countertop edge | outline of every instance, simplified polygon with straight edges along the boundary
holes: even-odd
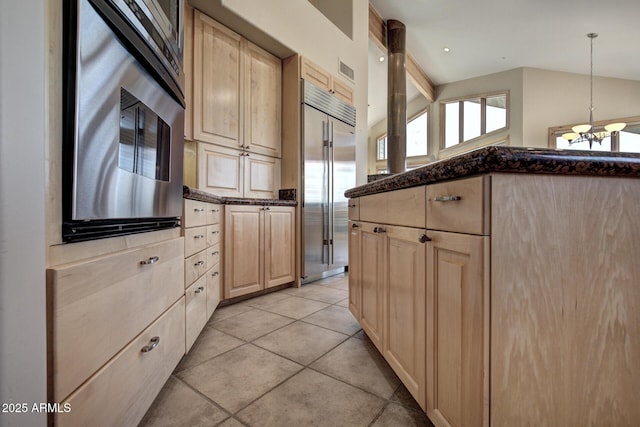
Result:
[[[640,154],[582,151],[544,149],[519,147],[489,146],[450,158],[431,163],[422,167],[365,184],[348,190],[344,193],[346,197],[351,198],[408,188],[477,175],[496,172],[513,173],[624,177],[640,177]]]
[[[193,200],[226,205],[248,205],[267,206],[265,205],[274,206],[297,206],[298,202],[295,200],[271,199],[245,198],[228,197],[218,196],[204,191],[191,188],[187,186],[183,186],[183,198]]]

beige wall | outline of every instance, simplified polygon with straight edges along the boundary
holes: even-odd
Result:
[[[523,100],[524,120],[522,130],[522,139],[525,146],[548,147],[548,127],[588,122],[589,114],[589,76],[530,68],[524,68],[524,75]],[[598,77],[594,77],[593,86],[594,121],[606,120],[640,115],[640,81]]]
[[[353,0],[353,40],[344,34],[307,0],[271,0],[267,2],[260,2],[253,0],[222,0],[222,5],[251,24],[263,31],[293,51],[305,56],[334,75],[338,75],[339,58],[354,70],[355,78],[353,85],[355,91],[356,123],[356,148],[357,180],[358,184],[366,182],[367,158],[367,103],[368,65],[367,59],[368,45],[368,0]]]

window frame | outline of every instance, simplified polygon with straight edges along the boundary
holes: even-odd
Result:
[[[582,124],[585,124],[586,122],[576,123],[565,125],[550,127],[548,131],[548,147],[554,149],[558,149],[557,144],[556,137],[561,137],[563,133],[572,132],[572,127]],[[640,125],[640,116],[632,116],[630,117],[626,117],[595,121],[593,123],[593,128],[596,132],[605,130],[604,126],[611,123],[625,122],[628,125]],[[620,152],[619,147],[619,137],[612,135],[611,142],[611,150],[602,152]],[[571,148],[561,148],[559,149],[574,150]]]
[[[430,132],[430,117],[429,106],[426,107],[419,110],[407,119],[407,124],[416,119],[423,114],[427,113],[427,118],[426,122],[427,126],[426,133],[427,138],[426,142],[427,154],[416,156],[406,157],[407,165],[407,169],[415,168],[426,164],[429,162],[434,160],[434,156],[430,152],[429,136]],[[388,151],[387,152],[387,157],[383,159],[378,159],[379,147],[379,141],[387,137],[387,131],[377,136],[376,140],[375,153],[376,151],[375,161],[376,173],[387,170]],[[388,146],[385,148],[388,150]]]
[[[440,150],[450,150],[462,146],[467,146],[472,145],[485,138],[510,130],[510,90],[502,90],[451,98],[439,101],[439,113],[440,137],[439,146]],[[473,100],[479,98],[481,102],[480,135],[469,140],[463,141],[464,133],[464,110],[463,105],[465,101]],[[498,96],[503,94],[506,98],[505,105],[505,126],[487,133],[486,130],[486,99],[490,97]],[[446,105],[457,101],[459,103],[458,114],[459,114],[458,125],[458,143],[446,148],[446,115],[445,111]]]

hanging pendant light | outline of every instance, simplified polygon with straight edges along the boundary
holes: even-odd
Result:
[[[588,33],[587,36],[590,40],[590,96],[589,119],[589,124],[583,124],[572,127],[572,132],[565,133],[561,136],[571,144],[588,141],[590,150],[594,142],[601,144],[602,140],[617,132],[618,132],[625,128],[626,124],[624,123],[612,123],[604,126],[605,131],[597,132],[593,132],[593,112],[595,108],[593,105],[593,39],[599,36],[597,33]]]

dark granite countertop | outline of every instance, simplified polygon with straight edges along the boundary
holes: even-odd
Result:
[[[351,198],[428,184],[437,182],[493,172],[514,173],[573,175],[631,177],[640,177],[640,154],[602,152],[546,149],[519,147],[489,146],[450,158],[431,163],[422,167],[365,184],[345,191],[345,196]]]
[[[238,198],[232,197],[225,197],[219,196],[199,190],[191,188],[187,186],[183,186],[183,197],[189,199],[220,204],[235,205],[282,206],[297,206],[297,200],[275,199]]]

